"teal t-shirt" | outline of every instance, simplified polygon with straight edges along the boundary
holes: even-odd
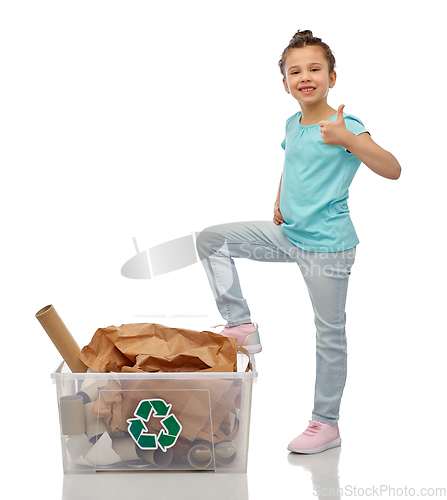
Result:
[[[350,217],[348,205],[349,187],[360,165],[361,161],[343,147],[327,145],[322,141],[318,124],[303,127],[300,123],[302,113],[298,112],[287,120],[285,138],[281,145],[285,151],[285,156],[280,197],[280,210],[285,222],[282,225],[282,230],[291,242],[305,250],[317,252],[334,252],[348,249],[357,245],[359,241]],[[344,114],[345,123],[348,130],[357,135],[367,132],[362,122],[352,115]],[[334,114],[328,121],[334,121],[338,115]]]

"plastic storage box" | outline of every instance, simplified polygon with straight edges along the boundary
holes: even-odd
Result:
[[[246,472],[247,466],[252,390],[252,386],[257,377],[254,357],[238,353],[238,372],[206,372],[140,373],[72,373],[63,362],[51,375],[57,389],[64,473],[142,470],[146,471],[179,470],[229,472]],[[251,361],[251,370],[246,370]]]

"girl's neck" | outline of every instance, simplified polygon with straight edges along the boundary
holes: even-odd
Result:
[[[300,121],[301,125],[308,126],[318,124],[319,121],[328,119],[338,112],[326,103],[324,105],[316,107],[317,106],[307,106],[300,103],[301,110],[302,112],[302,116]]]

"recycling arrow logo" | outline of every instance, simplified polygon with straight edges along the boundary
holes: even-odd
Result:
[[[140,401],[134,413],[135,417],[127,420],[129,424],[128,431],[138,447],[144,450],[155,450],[159,447],[164,452],[175,444],[182,430],[182,426],[174,414],[169,414],[173,404],[168,404],[162,399],[146,399]],[[162,418],[161,423],[163,428],[158,434],[150,434],[145,424],[152,417]]]

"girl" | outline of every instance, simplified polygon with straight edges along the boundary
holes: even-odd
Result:
[[[285,152],[285,160],[274,211],[273,221],[228,223],[207,228],[197,237],[197,248],[214,294],[219,312],[228,323],[220,334],[237,338],[239,343],[253,353],[261,352],[261,346],[257,324],[251,321],[249,308],[242,294],[233,258],[247,258],[260,261],[297,263],[307,286],[315,316],[316,334],[316,374],[313,416],[306,430],[290,442],[287,450],[299,453],[317,453],[341,444],[338,424],[340,403],[345,383],[347,358],[345,326],[346,320],[345,309],[348,281],[359,241],[350,218],[348,206],[348,189],[361,162],[379,175],[391,179],[399,179],[401,167],[393,155],[383,149],[374,142],[359,119],[343,112],[344,104],[336,110],[327,104],[328,92],[336,83],[335,59],[330,48],[309,30],[297,32],[283,52],[279,65],[282,74],[285,91],[297,101],[301,110],[287,120],[284,139],[281,145]]]

